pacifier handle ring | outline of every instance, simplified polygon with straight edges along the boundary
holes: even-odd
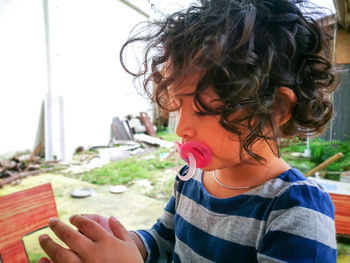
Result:
[[[196,161],[192,153],[189,152],[188,154],[189,160],[189,169],[187,173],[183,176],[179,174],[178,175],[179,178],[183,181],[187,181],[192,178],[196,170]]]

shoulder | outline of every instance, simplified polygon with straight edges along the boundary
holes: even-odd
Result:
[[[275,192],[275,196],[271,197],[269,213],[266,218],[266,222],[264,234],[260,244],[260,253],[269,254],[268,250],[274,247],[281,248],[276,250],[276,255],[278,259],[283,253],[283,247],[289,247],[298,250],[300,255],[306,257],[313,254],[312,258],[318,258],[324,256],[332,262],[336,254],[336,246],[334,216],[334,206],[328,194],[315,182],[307,179],[296,169],[291,169],[270,181],[270,189]],[[309,261],[313,263],[318,261]]]
[[[299,170],[292,168],[274,178],[257,188],[252,190],[250,194],[259,196],[269,201],[271,210],[283,210],[295,207],[302,207],[316,211],[326,215],[333,219],[334,219],[334,207],[330,197],[316,181],[307,179]]]
[[[278,190],[274,198],[273,203],[273,210],[281,210],[290,209],[298,207],[305,209],[311,213],[316,212],[325,215],[334,221],[334,207],[329,195],[323,189],[318,183],[312,180],[305,178],[303,174],[296,169],[289,169],[289,170],[277,177],[274,182],[275,186]]]
[[[267,220],[267,224],[274,221],[275,217],[290,217],[297,221],[302,220],[307,224],[314,224],[319,225],[323,223],[328,225],[330,224],[334,224],[334,206],[328,193],[327,194],[317,182],[308,179],[303,176],[301,172],[296,169],[290,169],[277,177],[265,184],[261,190],[260,194],[266,197],[270,198],[270,213]],[[323,218],[323,221],[318,219]],[[316,223],[311,221],[317,221]]]

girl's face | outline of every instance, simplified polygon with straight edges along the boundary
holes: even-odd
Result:
[[[179,98],[181,101],[181,106],[179,109],[178,121],[176,129],[176,134],[182,138],[182,143],[189,141],[197,141],[206,144],[211,150],[213,157],[209,165],[203,168],[203,170],[210,170],[228,168],[241,163],[239,154],[240,152],[240,144],[238,138],[238,136],[224,129],[219,123],[219,116],[200,116],[196,113],[197,109],[193,101],[193,96],[177,96],[174,100],[176,104]],[[174,94],[184,94],[194,92],[200,76],[199,74],[194,74],[193,76],[185,79],[181,86]],[[218,98],[215,92],[211,89],[206,89],[201,96],[202,101],[209,106],[212,107],[218,106],[214,100]],[[168,91],[171,93],[171,86]]]

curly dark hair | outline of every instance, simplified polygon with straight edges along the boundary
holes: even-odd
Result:
[[[307,2],[295,0],[204,0],[192,5],[186,10],[177,12],[160,21],[149,23],[156,31],[148,35],[136,34],[125,43],[120,52],[120,60],[125,70],[136,77],[143,76],[143,86],[149,97],[163,109],[170,111],[178,110],[170,105],[169,86],[180,78],[185,78],[190,69],[198,70],[203,73],[192,96],[200,115],[218,115],[221,126],[239,136],[242,148],[257,161],[265,160],[252,151],[252,145],[260,139],[265,140],[276,155],[279,155],[277,144],[278,138],[292,136],[304,137],[311,134],[316,135],[322,133],[334,113],[330,95],[336,87],[335,74],[332,67],[330,42],[331,36],[315,17],[316,12],[314,7],[311,15],[301,11]],[[283,125],[279,127],[274,118],[274,108],[278,102],[275,91],[283,85],[294,91],[297,101],[293,109],[291,118]],[[143,63],[138,73],[130,72],[125,65],[123,57],[127,46],[138,42],[146,43]],[[200,93],[207,88],[213,88],[223,106],[211,108],[201,101]],[[242,109],[242,114],[233,120],[228,117]],[[164,74],[164,63],[170,63],[171,70]],[[250,131],[244,135],[240,132],[242,125]]]

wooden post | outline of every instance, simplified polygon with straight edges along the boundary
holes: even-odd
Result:
[[[156,137],[157,135],[156,136],[156,131],[154,130],[153,125],[150,119],[150,118],[146,112],[140,112],[140,117],[142,124],[146,127],[146,131],[148,135]]]
[[[344,155],[340,152],[339,152],[328,159],[314,168],[312,170],[305,174],[306,177],[313,175],[313,174],[329,165],[330,164],[341,158]]]
[[[57,211],[51,184],[46,184],[0,197],[0,252],[2,263],[25,263],[29,262],[27,256],[22,240],[23,236],[48,225],[48,219],[52,217],[58,217]]]

